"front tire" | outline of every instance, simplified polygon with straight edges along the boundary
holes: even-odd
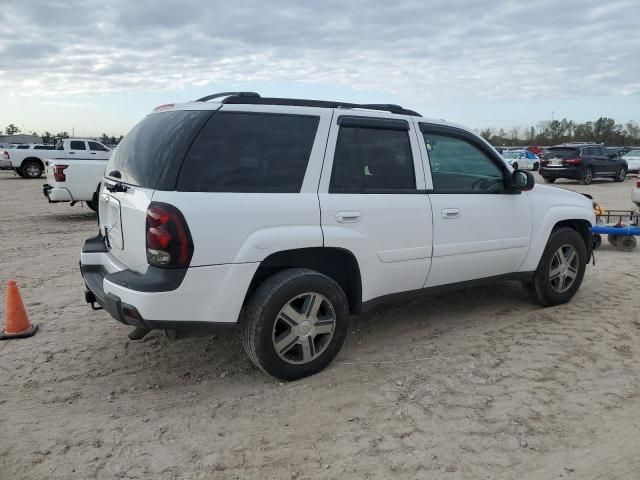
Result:
[[[246,314],[242,321],[242,340],[244,348],[252,362],[266,373],[282,380],[294,380],[314,374],[325,368],[339,352],[347,333],[349,312],[347,299],[342,289],[333,279],[313,270],[298,268],[292,268],[277,273],[263,282],[252,295],[247,305]]]
[[[33,179],[40,178],[43,172],[43,168],[38,162],[34,161],[25,161],[21,167],[21,173],[24,178]]]
[[[543,306],[549,306],[561,304],[570,301],[580,287],[586,267],[586,249],[583,238],[576,230],[569,228],[560,228],[552,232],[533,278],[531,291],[535,299]]]
[[[627,170],[623,167],[621,167],[616,174],[614,181],[619,182],[623,182],[626,178],[627,174]]]

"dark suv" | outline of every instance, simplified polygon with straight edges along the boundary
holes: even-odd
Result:
[[[584,144],[570,144],[551,147],[547,149],[541,162],[539,173],[547,183],[553,183],[558,178],[565,178],[578,180],[585,185],[590,184],[595,177],[610,177],[621,183],[626,177],[628,170],[627,162],[616,154],[612,154],[604,145]]]

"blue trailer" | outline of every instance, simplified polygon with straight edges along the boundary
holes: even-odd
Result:
[[[619,250],[629,252],[636,248],[637,242],[635,237],[640,236],[640,212],[626,210],[610,210],[596,215],[596,225],[592,226],[593,244],[594,249],[598,248],[602,242],[602,235],[607,235],[608,242]]]

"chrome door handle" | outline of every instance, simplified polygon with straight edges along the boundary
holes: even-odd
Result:
[[[441,210],[441,215],[443,219],[455,219],[460,217],[461,213],[459,209],[451,208],[447,209],[445,209]]]
[[[335,216],[337,223],[354,223],[359,222],[361,218],[361,212],[351,211],[348,212],[337,212]]]

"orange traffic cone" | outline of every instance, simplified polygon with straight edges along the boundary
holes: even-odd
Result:
[[[6,306],[6,314],[5,329],[0,334],[0,340],[29,337],[35,334],[38,328],[37,324],[31,324],[23,304],[16,282],[12,280],[7,283]]]

